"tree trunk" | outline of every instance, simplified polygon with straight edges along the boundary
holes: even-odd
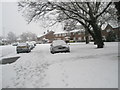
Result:
[[[96,35],[96,40],[97,48],[103,48],[104,46],[104,44],[101,37],[98,35],[97,37]]]
[[[104,46],[104,44],[102,38],[101,30],[98,25],[94,22],[91,23],[91,24],[93,28],[93,30],[95,34],[95,43],[97,44],[97,48],[103,48]]]
[[[89,40],[88,36],[85,36],[86,40],[86,44],[89,44]]]
[[[86,28],[86,29],[91,36],[92,36],[94,43],[94,45],[96,45],[95,36],[93,32],[87,27]]]
[[[85,38],[86,44],[89,44],[89,33],[87,29],[85,32]]]

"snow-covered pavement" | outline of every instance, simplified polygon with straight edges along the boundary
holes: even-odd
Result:
[[[2,66],[2,87],[5,88],[118,88],[118,44],[119,43],[115,42],[107,43],[105,43],[105,48],[101,49],[96,49],[96,46],[95,46],[91,43],[87,45],[83,43],[76,43],[70,44],[71,53],[63,53],[51,54],[49,50],[50,46],[50,44],[40,44],[35,47],[30,53],[20,53],[20,58],[15,62],[11,64],[1,65],[0,66]]]

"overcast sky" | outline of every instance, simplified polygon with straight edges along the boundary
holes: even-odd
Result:
[[[60,24],[56,24],[54,27],[46,28],[43,27],[44,23],[43,25],[42,22],[38,23],[33,22],[29,24],[27,24],[27,21],[26,23],[24,16],[23,18],[20,12],[18,12],[17,2],[3,2],[1,3],[0,4],[0,20],[2,20],[2,22],[0,22],[0,27],[3,27],[1,28],[0,29],[0,35],[8,36],[7,35],[7,33],[11,31],[15,33],[17,35],[19,35],[23,32],[30,32],[28,31],[35,33],[39,36],[39,35],[44,34],[42,33],[48,30],[48,29],[51,30],[56,31],[60,31],[62,30],[62,26]]]

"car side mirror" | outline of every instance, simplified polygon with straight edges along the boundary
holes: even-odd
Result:
[[[52,46],[52,45],[53,44],[49,45]]]

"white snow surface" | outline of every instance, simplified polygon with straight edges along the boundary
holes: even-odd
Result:
[[[4,58],[9,56],[13,56],[17,55],[16,52],[16,46],[8,45],[4,45],[6,46],[0,46],[0,52],[1,50],[0,54],[0,58],[3,58],[4,56]]]
[[[101,49],[97,49],[96,46],[91,43],[86,45],[85,43],[74,43],[69,45],[70,47],[71,52],[69,53],[61,53],[51,54],[50,51],[50,44],[40,44],[35,47],[30,53],[21,53],[18,55],[22,56],[15,62],[11,64],[1,65],[0,65],[2,72],[2,88],[118,88],[118,43],[116,42],[107,42],[106,44],[105,42],[105,47]],[[12,52],[15,51],[14,49]]]

